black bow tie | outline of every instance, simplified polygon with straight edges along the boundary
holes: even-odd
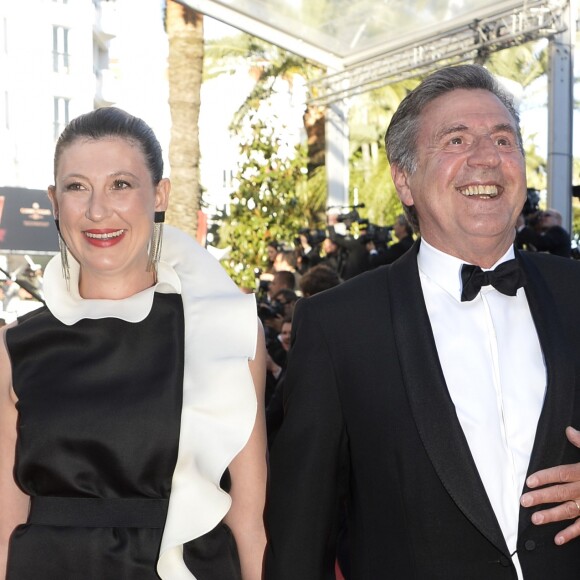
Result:
[[[501,264],[493,270],[484,271],[478,266],[463,263],[461,271],[462,287],[461,301],[471,301],[476,297],[482,286],[491,285],[497,290],[502,293],[509,296],[516,296],[518,288],[522,287],[526,281],[525,274],[515,259],[511,259]]]

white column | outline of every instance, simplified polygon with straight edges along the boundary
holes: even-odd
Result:
[[[569,0],[563,20],[567,25],[567,30],[554,36],[549,45],[548,100],[548,182],[547,203],[562,214],[564,228],[571,233],[572,211],[572,172],[573,98],[573,56],[577,14],[574,0]]]
[[[349,205],[349,138],[348,115],[348,103],[343,100],[328,105],[326,111],[325,133],[326,149],[326,164],[328,195],[327,206],[344,206]]]

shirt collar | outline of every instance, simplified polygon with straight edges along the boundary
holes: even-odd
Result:
[[[431,245],[422,237],[418,255],[418,263],[419,271],[453,297],[458,301],[461,301],[462,282],[461,281],[461,268],[465,261],[441,251]],[[515,257],[513,245],[510,245],[505,254],[493,265],[491,269],[504,262]]]
[[[124,299],[117,300],[99,299],[85,299],[80,296],[78,289],[79,272],[80,268],[73,256],[69,252],[70,276],[70,289],[68,289],[63,275],[59,253],[48,264],[44,273],[44,290],[46,304],[54,316],[66,325],[72,325],[83,319],[119,318],[128,322],[140,322],[147,317],[151,309],[155,292],[181,294],[181,285],[179,277],[171,266],[163,262],[159,262],[157,273],[157,283],[153,286]]]

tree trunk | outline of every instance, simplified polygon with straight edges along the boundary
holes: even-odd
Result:
[[[308,105],[304,117],[304,125],[307,135],[308,156],[309,160],[307,169],[310,174],[317,167],[325,165],[326,146],[325,131],[325,107],[313,105]]]
[[[169,153],[172,188],[167,216],[167,221],[195,237],[197,231],[198,215],[201,199],[201,192],[199,166],[200,156],[198,119],[199,119],[204,47],[202,15],[174,0],[166,0],[166,28],[169,44],[168,67],[169,101],[172,123]]]

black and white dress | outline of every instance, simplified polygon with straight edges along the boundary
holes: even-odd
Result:
[[[231,500],[218,484],[223,471],[248,439],[256,414],[256,400],[247,361],[254,353],[257,325],[254,298],[240,293],[213,258],[182,233],[167,227],[157,286],[121,301],[81,299],[71,279],[71,291],[66,290],[57,257],[45,271],[46,306],[23,317],[6,335],[19,416],[15,476],[18,485],[32,498],[29,520],[13,532],[9,552],[7,580],[157,580],[227,580],[241,577],[234,539],[222,521]],[[79,273],[75,263],[71,275]]]

